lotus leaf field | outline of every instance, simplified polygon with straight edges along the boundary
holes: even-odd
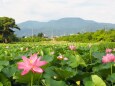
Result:
[[[115,86],[115,43],[94,43],[90,44],[74,43],[67,43],[63,42],[58,44],[49,42],[51,43],[45,42],[47,43],[28,43],[8,44],[0,44],[0,86]],[[111,58],[110,60],[111,56],[113,56],[112,59]]]

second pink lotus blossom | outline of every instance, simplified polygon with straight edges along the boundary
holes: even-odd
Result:
[[[106,56],[103,56],[102,61],[102,63],[114,62],[115,60],[115,56],[112,54],[106,54]]]

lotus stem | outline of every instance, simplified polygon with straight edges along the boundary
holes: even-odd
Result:
[[[90,61],[92,65],[92,57],[91,54],[92,56],[91,52],[92,54],[91,49],[90,47]]]
[[[112,63],[111,65],[111,76],[112,74]],[[112,83],[111,81],[112,85],[113,86],[113,82]]]
[[[31,74],[31,85],[29,86],[33,86],[33,74]]]

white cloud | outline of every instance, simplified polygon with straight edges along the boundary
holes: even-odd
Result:
[[[6,16],[14,18],[17,21],[15,22],[20,22],[28,20],[49,21],[47,20],[56,19],[57,19],[65,17],[80,17],[86,19],[99,21],[97,22],[106,22],[115,23],[115,17],[114,19],[115,14],[114,10],[115,6],[115,0],[0,0],[0,16]]]

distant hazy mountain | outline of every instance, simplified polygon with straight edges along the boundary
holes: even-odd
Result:
[[[29,36],[33,34],[31,33],[36,34],[37,34],[41,32],[45,34],[47,36],[58,36],[71,34],[80,32],[95,31],[99,29],[104,29],[102,28],[108,29],[115,28],[115,24],[107,23],[99,23],[94,21],[81,19],[82,18],[61,18],[63,19],[56,20],[52,20],[48,22],[31,21],[29,21],[23,22],[17,25],[22,29],[19,31],[15,30],[17,31],[15,33],[19,36]]]

